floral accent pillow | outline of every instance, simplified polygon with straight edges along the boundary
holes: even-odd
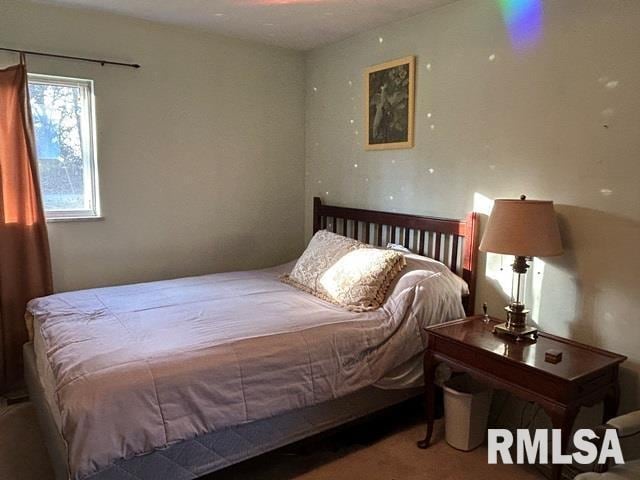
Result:
[[[374,248],[364,248],[349,252],[328,269],[322,277],[321,282],[322,287],[335,302],[350,310],[357,311],[366,311],[378,309],[384,302],[386,294],[392,282],[406,264],[405,257],[401,252],[389,250],[382,250]]]
[[[290,274],[283,276],[282,280],[287,283],[312,293],[316,291],[322,291],[322,287],[320,281],[321,276],[334,264],[341,258],[352,250],[366,247],[366,245],[356,240],[345,237],[325,230],[320,230],[314,235],[306,249],[295,265]]]
[[[384,301],[388,288],[393,280],[406,264],[404,256],[401,252],[373,248],[358,241],[322,230],[315,235],[289,275],[283,276],[282,281],[304,291],[353,311],[366,311],[378,309]]]

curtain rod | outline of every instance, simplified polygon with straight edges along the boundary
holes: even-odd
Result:
[[[56,58],[81,61],[101,64],[103,66],[110,65],[134,68],[140,68],[139,64],[126,63],[106,60],[64,55],[55,54],[35,51],[13,49],[9,48],[0,47],[0,51],[5,51],[24,54],[29,55],[35,55]]]

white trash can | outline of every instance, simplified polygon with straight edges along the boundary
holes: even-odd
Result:
[[[491,403],[492,391],[485,386],[475,381],[467,374],[455,376],[443,384],[444,394],[445,426],[445,436],[447,443],[458,450],[467,451],[473,450],[482,444],[485,440]]]

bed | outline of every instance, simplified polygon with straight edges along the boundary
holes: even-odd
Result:
[[[477,220],[474,213],[461,221],[323,205],[314,198],[313,231],[326,230],[384,248],[389,242],[415,252],[381,309],[367,312],[350,312],[278,281],[293,264],[249,272],[233,272],[142,284],[63,293],[31,301],[26,317],[32,341],[24,347],[27,384],[46,438],[57,478],[109,480],[159,478],[193,479],[254,456],[348,422],[410,398],[420,392],[420,357],[424,347],[423,327],[471,313],[474,301],[477,248]],[[452,280],[455,274],[467,283],[464,291]]]

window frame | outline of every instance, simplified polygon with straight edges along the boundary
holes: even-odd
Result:
[[[80,129],[88,135],[82,135],[83,174],[84,178],[85,198],[89,199],[91,209],[44,210],[46,222],[72,221],[79,220],[93,220],[102,218],[99,187],[98,164],[96,142],[95,100],[94,87],[94,81],[89,79],[34,73],[28,73],[28,83],[74,87],[80,87],[83,94],[83,112]],[[40,185],[42,197],[44,201],[44,194]],[[39,158],[36,159],[39,166]]]

